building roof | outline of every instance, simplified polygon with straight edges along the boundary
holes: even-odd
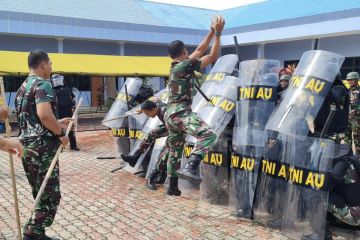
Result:
[[[209,29],[209,20],[211,16],[217,13],[217,11],[169,4],[138,0],[47,0],[1,0],[0,11],[19,13],[25,13],[92,20],[138,24],[146,25],[205,30]],[[353,9],[360,8],[360,0],[288,0],[268,0],[266,1],[224,10],[219,12],[224,15],[227,21],[226,29],[233,28],[296,18],[336,12]],[[21,14],[18,16],[21,20]]]
[[[215,11],[174,5],[138,0],[53,0],[1,0],[0,11],[35,14],[51,16],[74,18],[103,21],[150,25],[157,26],[175,27],[195,29],[207,29],[209,18]]]
[[[227,21],[226,25],[227,29],[231,28],[240,27],[258,24],[292,19],[317,15],[332,13],[359,8],[360,8],[360,0],[340,0],[342,1],[334,0],[270,0],[266,1],[225,10],[221,12],[225,17]]]
[[[139,0],[4,0],[0,0],[0,33],[65,38],[89,39],[122,42],[133,42],[165,44],[175,39],[179,39],[190,45],[197,45],[208,31],[211,17],[217,13],[223,14],[227,22],[222,45],[233,45],[232,35],[237,35],[241,44],[261,43],[282,40],[310,38],[346,34],[360,31],[360,0],[270,0],[220,11],[189,7]]]

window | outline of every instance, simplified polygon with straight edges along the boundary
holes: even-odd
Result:
[[[287,67],[289,65],[295,64],[295,66],[297,66],[300,60],[287,60],[285,61],[284,62],[284,67]]]
[[[80,91],[91,91],[91,78],[90,76],[78,75],[64,75],[64,84],[66,84],[70,86],[70,87],[74,87],[76,88]]]
[[[23,82],[24,82],[27,77],[28,76],[4,76],[4,82],[5,92],[17,92],[17,91],[20,87]]]
[[[356,72],[360,72],[360,57],[347,57],[344,62],[341,68],[341,72],[343,79],[345,79],[347,74],[354,71]]]

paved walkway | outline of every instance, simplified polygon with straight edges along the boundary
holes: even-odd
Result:
[[[235,239],[272,240],[291,239],[284,236],[278,231],[264,227],[248,220],[240,220],[232,217],[228,208],[212,205],[193,199],[182,197],[171,197],[166,195],[163,188],[155,192],[147,190],[144,185],[145,181],[122,170],[111,175],[110,171],[118,165],[118,160],[97,160],[96,156],[109,156],[114,155],[113,142],[110,131],[93,131],[78,133],[80,152],[71,152],[67,150],[60,156],[62,201],[54,223],[47,233],[65,240],[70,239],[92,239],[96,240],[109,239],[153,239],[157,240],[164,239]],[[0,154],[0,239],[16,239],[16,229],[14,211],[12,204],[11,182],[6,154]],[[19,159],[15,159],[21,222],[24,223],[29,215],[33,200],[30,193],[30,189]],[[336,231],[337,237],[334,239],[360,239],[360,233],[348,231]]]

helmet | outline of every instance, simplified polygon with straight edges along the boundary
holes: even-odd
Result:
[[[347,74],[346,79],[348,80],[352,79],[356,79],[359,80],[359,73],[355,72],[351,72]]]
[[[285,80],[288,81],[290,80],[291,76],[289,75],[283,74],[285,75],[281,75],[279,81]]]
[[[51,80],[54,88],[55,87],[61,86],[65,85],[63,83],[64,78],[63,76],[58,74],[54,74],[53,76],[52,74]]]

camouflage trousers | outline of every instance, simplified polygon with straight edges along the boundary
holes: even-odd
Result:
[[[199,156],[203,158],[208,151],[211,146],[215,143],[217,137],[212,131],[209,126],[196,115],[197,114],[190,111],[192,110],[186,109],[186,110],[170,114],[170,115],[165,114],[165,120],[167,128],[169,132],[168,138],[168,142],[170,149],[168,162],[167,167],[167,172],[170,177],[176,177],[176,171],[180,166],[180,158],[183,152],[185,140],[186,135],[190,135],[197,138],[197,142],[191,154]]]
[[[159,125],[156,129],[152,130],[149,134],[146,135],[141,144],[139,150],[142,154],[143,153],[148,149],[148,147],[156,141],[156,139],[163,137],[167,137],[168,135],[168,131],[165,125],[161,124],[163,125]],[[168,157],[169,153],[168,147],[168,143],[167,143],[165,148],[160,154],[155,166],[157,170],[161,171],[165,170]]]
[[[360,182],[359,184],[358,179],[359,174],[354,165],[350,163],[350,166],[345,175],[344,180],[334,187],[330,192],[329,203],[328,208],[328,212],[339,221],[348,225],[355,226],[360,226],[360,198],[358,194],[360,190]]]
[[[38,140],[22,142],[24,147],[24,154],[22,158],[22,162],[25,173],[32,190],[32,197],[35,199],[53,158],[55,156],[59,143],[57,139],[38,139]],[[53,222],[61,199],[59,175],[59,167],[57,163],[50,177],[40,200],[35,210],[34,217],[29,219],[24,226],[23,233],[27,236],[31,237],[34,239],[42,239],[45,232],[45,227],[51,226]]]
[[[150,132],[150,133],[145,136],[140,145],[140,147],[139,151],[142,153],[144,153],[152,143],[154,143],[157,138],[165,137],[168,136],[168,131],[165,125],[160,125],[155,129]]]
[[[354,144],[356,153],[359,154],[360,154],[360,117],[356,117],[358,118],[349,118],[349,125],[346,132],[346,139],[347,143],[351,145]]]

